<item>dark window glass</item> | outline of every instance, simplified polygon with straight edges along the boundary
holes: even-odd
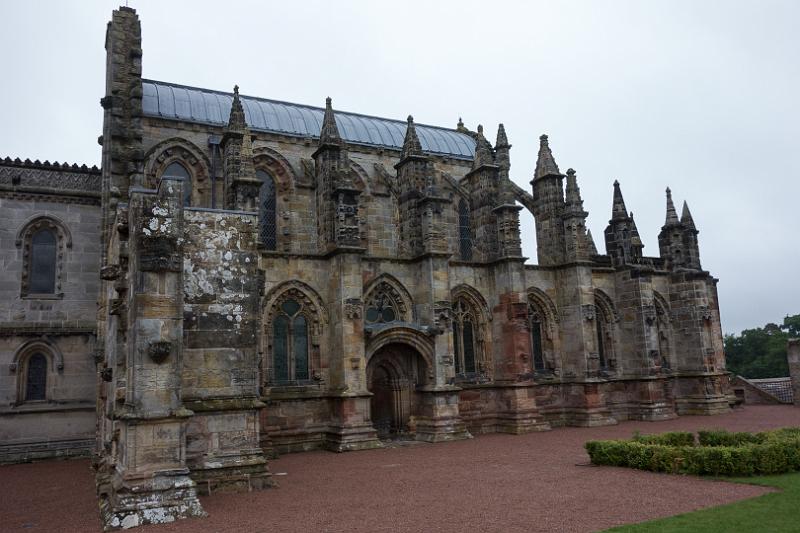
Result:
[[[605,328],[599,308],[596,311],[596,329],[598,348],[599,362],[600,368],[604,369],[607,368],[605,337]]]
[[[473,333],[473,326],[471,321],[465,321],[463,325],[463,337],[464,359],[464,372],[468,374],[475,372],[475,357]]]
[[[289,380],[289,358],[287,336],[288,338],[288,318],[283,315],[279,315],[274,319],[273,332],[274,336],[273,343],[274,373],[274,380],[280,382]]]
[[[162,177],[184,178],[184,205],[187,206],[191,205],[192,185],[191,176],[187,169],[180,162],[172,162],[165,170]]]
[[[293,352],[295,364],[295,380],[305,380],[309,379],[308,356],[308,340],[306,320],[304,316],[300,315],[294,319],[292,327],[293,331]]]
[[[462,363],[461,362],[462,356],[460,348],[461,340],[461,329],[458,323],[454,323],[454,344],[455,360],[456,374],[460,374],[463,373]]]
[[[31,241],[31,249],[29,279],[29,293],[38,294],[51,294],[55,293],[57,242],[56,236],[53,230],[47,229],[42,229],[33,234]]]
[[[294,300],[290,299],[283,303],[281,307],[283,311],[287,314],[291,316],[295,314],[300,308],[300,305]]]
[[[256,175],[263,183],[260,190],[259,207],[259,233],[261,241],[268,250],[275,250],[277,245],[276,200],[276,193],[274,180],[268,173],[262,170],[257,170]]]
[[[472,259],[472,243],[471,238],[470,215],[469,206],[467,202],[462,199],[459,204],[459,242],[460,258],[463,260],[468,261]]]
[[[545,369],[542,343],[542,323],[536,318],[534,318],[531,323],[532,348],[533,350],[534,367],[537,372]]]
[[[47,360],[45,356],[40,353],[36,353],[29,358],[28,363],[25,396],[25,401],[40,401],[46,399]]]

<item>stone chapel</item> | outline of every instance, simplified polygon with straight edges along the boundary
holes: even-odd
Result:
[[[528,191],[509,180],[511,147],[502,123],[492,145],[481,128],[443,128],[335,110],[329,97],[322,108],[191,87],[143,78],[140,22],[134,9],[119,7],[107,28],[101,168],[5,158],[0,166],[0,462],[85,454],[93,456],[102,518],[108,530],[204,514],[196,494],[220,490],[252,490],[273,485],[267,459],[278,454],[316,449],[347,451],[374,448],[395,437],[440,442],[491,432],[524,433],[559,426],[590,426],[728,411],[729,399],[715,278],[701,267],[697,229],[685,202],[680,216],[667,189],[665,223],[658,237],[659,256],[648,257],[617,181],[610,190],[611,210],[601,255],[589,230],[575,170],[561,170],[544,134]],[[529,265],[522,255],[519,214],[524,208],[535,217],[538,262]]]

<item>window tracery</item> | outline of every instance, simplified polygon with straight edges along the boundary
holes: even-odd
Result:
[[[472,260],[472,242],[469,203],[463,199],[459,202],[458,213],[459,241],[459,253],[461,260],[468,261]]]
[[[274,383],[286,383],[306,381],[310,379],[310,364],[309,321],[306,315],[307,312],[301,302],[291,297],[284,298],[277,307],[273,319],[272,330],[273,336],[272,348],[273,356],[272,375]]]
[[[467,378],[476,376],[480,370],[481,355],[480,331],[479,322],[476,312],[470,304],[462,297],[455,300],[453,304],[453,327],[456,374]]]

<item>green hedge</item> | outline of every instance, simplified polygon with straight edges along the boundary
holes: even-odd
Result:
[[[782,473],[800,470],[800,428],[786,428],[779,430],[755,434],[718,431],[701,431],[696,445],[692,433],[668,433],[660,435],[635,436],[630,440],[588,441],[585,446],[593,464],[630,467],[649,471],[701,475],[728,476],[744,476]]]

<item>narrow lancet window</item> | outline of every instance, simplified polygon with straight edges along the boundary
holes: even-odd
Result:
[[[42,401],[46,399],[47,362],[47,358],[42,353],[35,353],[28,359],[26,376],[25,401]]]
[[[262,170],[256,170],[256,177],[262,182],[259,198],[259,232],[260,240],[267,250],[276,250],[277,246],[277,228],[276,191],[274,179],[266,172]]]
[[[309,334],[308,321],[303,312],[302,306],[294,299],[287,299],[278,307],[277,314],[273,321],[273,339],[272,343],[273,359],[273,383],[282,384],[306,381],[310,379],[309,348]]]
[[[470,261],[472,258],[472,243],[469,205],[467,201],[462,199],[459,204],[458,212],[459,230],[459,254],[461,259],[465,261]]]

